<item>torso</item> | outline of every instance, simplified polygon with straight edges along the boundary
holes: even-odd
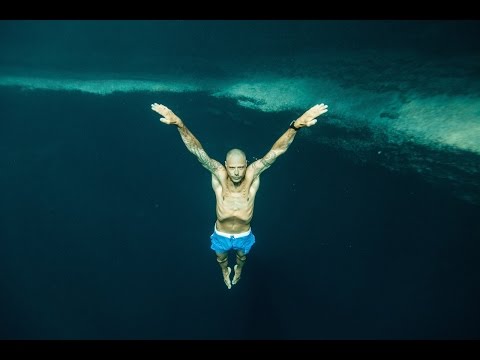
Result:
[[[243,179],[242,183],[235,187],[227,176],[223,176],[219,179],[212,174],[212,184],[216,197],[216,213],[217,217],[216,228],[220,231],[232,234],[241,233],[249,230],[251,221],[253,216],[255,196],[259,187],[260,180],[258,175],[254,180],[247,176]]]

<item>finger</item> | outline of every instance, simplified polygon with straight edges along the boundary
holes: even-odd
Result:
[[[162,109],[168,110],[169,109],[165,106],[161,104],[155,103],[151,104],[152,109],[153,108]]]
[[[317,119],[314,119],[310,121],[307,125],[309,127],[315,125],[317,123]]]
[[[328,109],[326,108],[322,108],[317,111],[317,115],[314,116],[318,116],[327,112],[328,112]]]
[[[165,118],[160,118],[160,121],[166,124],[170,124],[170,121]]]
[[[152,104],[151,107],[152,110],[158,112],[160,111],[160,108],[158,104]]]

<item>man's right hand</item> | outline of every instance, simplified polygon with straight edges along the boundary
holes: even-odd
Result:
[[[161,115],[160,121],[166,124],[171,125],[176,125],[180,128],[183,124],[183,123],[179,117],[173,113],[173,111],[161,104],[155,103],[151,105],[152,110],[156,112]]]
[[[317,122],[317,117],[327,112],[328,110],[328,105],[326,105],[322,103],[323,104],[319,104],[312,107],[308,110],[301,116],[295,121],[294,126],[299,128],[302,127],[309,127],[315,125]]]

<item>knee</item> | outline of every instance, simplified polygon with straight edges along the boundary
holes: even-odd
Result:
[[[244,253],[244,255],[241,255],[237,253],[236,256],[237,260],[244,262],[245,262],[247,257]]]
[[[217,258],[216,259],[219,264],[221,264],[227,261],[228,260],[228,256],[226,255],[217,255]]]

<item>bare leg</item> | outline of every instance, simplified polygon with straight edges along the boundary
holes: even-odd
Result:
[[[219,264],[221,268],[224,280],[225,283],[229,290],[230,288],[231,290],[231,284],[230,277],[231,269],[228,265],[228,251],[227,253],[220,254],[222,253],[216,253],[217,257],[217,261]]]
[[[238,250],[236,254],[236,265],[234,266],[234,270],[235,274],[232,283],[233,285],[237,284],[241,277],[241,273],[246,260],[246,255],[242,250]]]

